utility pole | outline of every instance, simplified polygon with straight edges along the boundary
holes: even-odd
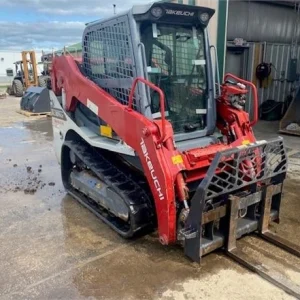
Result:
[[[115,15],[116,13],[116,4],[113,4],[113,9]]]

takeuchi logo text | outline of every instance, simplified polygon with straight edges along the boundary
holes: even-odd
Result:
[[[156,190],[159,198],[160,200],[164,200],[164,194],[162,193],[162,189],[159,181],[156,175],[154,167],[150,158],[149,155],[146,145],[143,138],[142,138],[140,143],[143,154],[144,157],[147,164],[147,166],[149,170]]]
[[[171,15],[175,15],[182,16],[191,17],[195,15],[195,12],[185,11],[177,10],[167,9],[166,12],[166,14]]]

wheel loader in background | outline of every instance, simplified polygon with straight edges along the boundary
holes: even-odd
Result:
[[[15,62],[15,70],[16,74],[13,80],[12,85],[7,88],[7,92],[9,95],[13,95],[17,97],[22,97],[20,102],[20,106],[21,110],[28,111],[32,113],[46,113],[50,111],[50,105],[49,92],[47,88],[47,80],[42,76],[38,76],[36,60],[35,51],[22,51],[22,60]]]
[[[21,54],[22,60],[15,62],[15,72],[16,74],[13,80],[12,85],[8,87],[7,91],[9,95],[14,95],[18,97],[22,97],[25,90],[32,86],[46,86],[41,81],[38,75],[37,68],[35,52],[33,51],[22,51]]]
[[[55,153],[61,166],[62,181],[67,191],[82,204],[123,237],[129,238],[139,233],[157,228],[160,242],[164,245],[181,244],[186,255],[193,260],[199,262],[202,256],[219,248],[224,248],[233,257],[240,259],[236,251],[236,239],[255,231],[274,243],[279,238],[268,231],[269,222],[279,222],[283,183],[287,170],[287,158],[283,141],[281,137],[268,141],[257,141],[252,129],[258,118],[258,104],[256,87],[252,83],[227,74],[217,93],[207,27],[214,10],[209,8],[169,3],[156,3],[135,6],[128,11],[104,20],[89,23],[84,31],[82,63],[69,56],[54,57],[52,68],[52,90],[50,94]],[[253,101],[254,115],[252,121],[244,110],[245,101]],[[250,90],[253,100],[249,99]]]

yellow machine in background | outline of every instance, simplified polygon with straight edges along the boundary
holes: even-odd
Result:
[[[15,72],[16,74],[13,80],[11,85],[7,89],[7,93],[10,95],[14,95],[17,97],[22,97],[20,101],[20,107],[21,111],[27,111],[33,113],[46,113],[50,112],[50,102],[49,91],[47,88],[47,77],[43,75],[38,76],[38,70],[36,60],[36,56],[34,51],[21,51],[22,60],[15,62]]]
[[[24,72],[24,85],[26,89],[31,86],[38,86],[38,79],[37,68],[35,52],[33,51],[23,51],[22,54],[22,61]]]
[[[35,51],[21,51],[22,60],[15,62],[15,70],[16,74],[14,78],[11,86],[9,86],[7,90],[8,94],[17,96],[18,97],[22,97],[25,90],[33,86],[40,86],[39,82],[39,78],[38,76],[36,60]]]

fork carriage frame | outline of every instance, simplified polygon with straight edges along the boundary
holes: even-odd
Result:
[[[202,256],[216,249],[224,246],[229,250],[235,248],[236,240],[246,234],[259,230],[265,238],[270,237],[268,226],[271,221],[279,222],[279,216],[283,182],[286,176],[287,166],[287,158],[282,138],[278,138],[267,142],[257,143],[217,153],[205,177],[199,185],[191,201],[190,211],[184,228],[181,232],[185,239],[184,246],[185,254],[194,261],[200,262]],[[210,210],[205,210],[206,204],[214,199],[222,199],[221,204]],[[252,168],[244,169],[242,175],[240,167],[250,160]],[[254,171],[251,178],[250,171]],[[234,201],[235,205],[231,206]]]

